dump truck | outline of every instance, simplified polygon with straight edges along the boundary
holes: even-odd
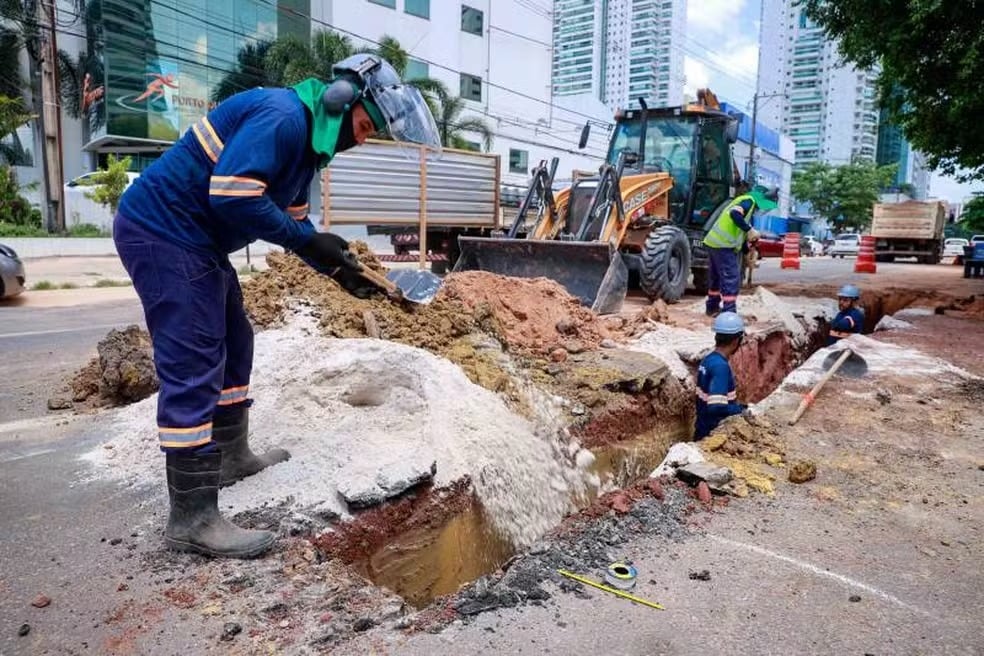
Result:
[[[677,107],[651,108],[640,98],[637,106],[617,112],[606,158],[595,175],[574,175],[572,185],[555,193],[552,185],[558,161],[542,162],[534,169],[528,193],[512,225],[491,237],[459,236],[460,254],[453,271],[482,270],[505,275],[529,278],[544,276],[556,280],[586,305],[601,313],[618,311],[630,285],[638,285],[650,299],[679,300],[692,273],[695,288],[702,294],[707,288],[708,255],[702,241],[707,227],[734,195],[739,176],[731,150],[737,138],[738,119],[722,111],[713,93],[703,88],[698,94],[698,102]],[[579,146],[585,147],[591,127],[585,124]]]
[[[876,204],[873,209],[873,218],[870,233],[875,239],[875,252],[876,262],[891,262],[898,258],[908,258],[915,257],[919,263],[936,264],[940,261],[943,249],[945,220],[945,209],[943,201],[911,201]]]
[[[501,164],[499,155],[446,148],[439,153],[414,147],[408,158],[407,144],[369,139],[366,143],[336,155],[331,165],[323,170],[321,181],[323,225],[328,228],[334,225],[365,225],[369,233],[389,235],[394,254],[378,254],[381,260],[387,262],[419,262],[442,274],[458,257],[458,236],[487,235],[503,226],[501,202]]]

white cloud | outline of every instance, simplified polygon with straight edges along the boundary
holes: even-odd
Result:
[[[976,192],[984,192],[984,183],[978,181],[967,183],[960,183],[956,179],[935,173],[931,173],[929,195],[933,198],[941,198],[954,203],[962,203],[967,201]]]
[[[710,75],[707,66],[700,61],[687,55],[684,60],[684,69],[685,79],[684,90],[687,95],[691,97],[695,97],[697,89],[710,86]]]
[[[735,29],[739,18],[748,0],[691,0],[688,4],[687,16],[688,22],[688,33],[699,41],[703,41],[706,36],[723,34]]]

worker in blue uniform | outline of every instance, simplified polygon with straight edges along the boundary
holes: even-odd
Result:
[[[715,349],[702,359],[698,369],[697,386],[695,440],[699,440],[709,435],[725,418],[745,412],[746,406],[737,402],[736,382],[728,359],[739,349],[744,337],[744,324],[740,316],[732,312],[721,312],[715,319],[713,325],[715,336]]]
[[[839,310],[831,324],[826,346],[831,346],[840,340],[853,334],[862,333],[865,317],[863,310],[857,306],[860,296],[860,290],[856,285],[846,284],[839,290],[838,297]]]
[[[705,310],[709,316],[715,316],[719,311],[736,312],[741,280],[740,263],[740,253],[747,248],[746,243],[753,243],[759,239],[759,233],[752,225],[755,211],[766,212],[777,208],[778,190],[758,185],[747,192],[738,195],[725,206],[710,225],[702,242],[709,255],[708,288]]]
[[[358,274],[360,267],[342,237],[318,230],[308,218],[308,193],[314,175],[337,153],[357,145],[374,133],[387,133],[396,140],[440,147],[435,121],[418,91],[403,84],[394,69],[378,56],[362,53],[335,64],[331,84],[312,78],[290,88],[257,88],[229,97],[195,124],[123,194],[114,223],[114,241],[143,306],[160,384],[157,419],[160,447],[165,453],[170,509],[164,540],[170,549],[227,557],[253,557],[266,551],[275,540],[273,532],[241,529],[221,516],[217,503],[218,489],[291,457],[283,448],[256,455],[248,445],[249,386],[253,352],[253,331],[243,308],[242,291],[227,255],[260,238],[294,252],[317,271],[332,277],[353,294],[366,286]]]

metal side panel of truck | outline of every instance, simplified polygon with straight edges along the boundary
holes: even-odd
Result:
[[[945,223],[945,211],[943,203],[939,201],[907,201],[900,203],[890,203],[876,204],[873,209],[873,218],[870,234],[876,239],[875,250],[876,259],[880,261],[892,261],[897,258],[914,257],[921,263],[938,263],[942,254],[943,230]]]

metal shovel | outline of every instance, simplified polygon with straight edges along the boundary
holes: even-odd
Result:
[[[392,298],[418,304],[427,304],[434,298],[443,282],[441,278],[429,271],[406,269],[391,270],[385,275],[363,266],[359,273],[364,278],[385,291]]]
[[[828,380],[843,367],[845,375],[856,378],[864,376],[867,371],[867,362],[859,355],[849,348],[845,348],[842,353],[830,353],[822,366],[827,371],[824,375],[809,392],[805,394],[796,411],[788,423],[792,426],[800,419],[808,407],[813,404],[817,395]]]

